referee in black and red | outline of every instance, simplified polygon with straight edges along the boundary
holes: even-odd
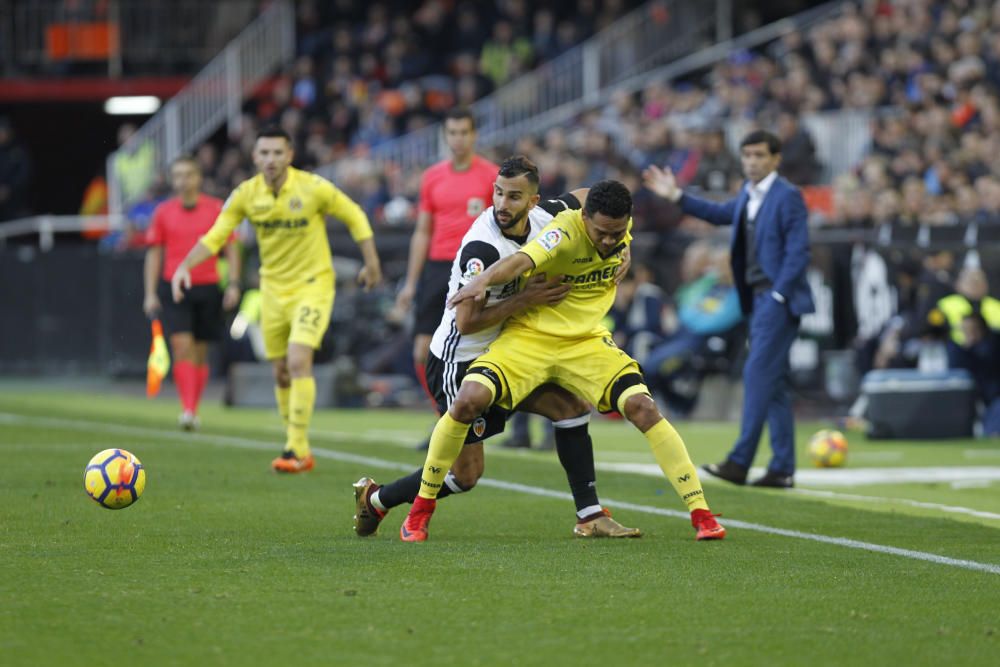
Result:
[[[229,279],[224,292],[220,290],[217,258],[204,263],[192,270],[192,288],[182,303],[175,303],[170,293],[170,279],[177,267],[201,236],[209,230],[222,210],[223,201],[201,193],[202,176],[199,165],[190,157],[181,157],[171,164],[170,173],[172,186],[175,196],[160,204],[155,210],[147,236],[148,247],[144,269],[144,311],[149,318],[160,317],[170,344],[174,379],[182,406],[179,424],[186,430],[192,430],[198,426],[198,405],[209,376],[207,361],[208,343],[219,339],[223,326],[222,310],[236,307],[240,299],[239,279],[241,265],[237,245],[232,241],[225,247]]]

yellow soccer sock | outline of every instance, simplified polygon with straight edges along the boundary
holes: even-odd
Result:
[[[313,377],[292,378],[290,393],[286,451],[292,451],[297,458],[303,458],[310,453],[308,438],[308,430],[312,415],[315,401],[316,389],[315,381]]]
[[[681,437],[666,419],[662,419],[645,433],[657,462],[677,493],[686,504],[689,511],[700,509],[708,509],[701,483]]]
[[[287,429],[288,425],[289,407],[291,389],[277,385],[275,385],[275,395],[278,411],[281,417],[283,426]]]
[[[460,454],[470,425],[454,420],[447,412],[438,421],[432,434],[424,466],[418,496],[428,499],[435,499],[451,466]]]

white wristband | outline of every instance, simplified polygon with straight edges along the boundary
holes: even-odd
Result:
[[[778,292],[772,289],[771,295],[776,301],[782,304],[786,304],[786,300],[784,296]]]

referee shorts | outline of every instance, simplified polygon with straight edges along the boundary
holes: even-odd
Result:
[[[414,335],[433,335],[441,321],[445,308],[452,264],[450,261],[434,261],[428,260],[425,264],[418,283],[415,299],[416,317],[414,328]]]
[[[636,393],[648,394],[638,363],[616,345],[608,331],[599,331],[592,335],[574,339],[562,338],[519,327],[507,327],[485,353],[472,362],[468,370],[469,377],[494,389],[497,404],[508,410],[517,405],[542,384],[554,383],[597,407],[601,413],[619,410],[621,401]]]
[[[425,370],[428,385],[434,397],[439,414],[446,412],[457,395],[459,387],[471,362],[445,362],[430,352]],[[474,420],[468,432],[465,444],[475,444],[504,431],[506,421],[511,412],[494,404],[484,413]]]
[[[183,300],[179,303],[174,302],[170,283],[162,279],[157,286],[157,295],[161,304],[160,317],[167,336],[182,333],[190,333],[197,341],[218,341],[223,327],[222,306],[223,296],[217,283],[194,285],[186,292]]]

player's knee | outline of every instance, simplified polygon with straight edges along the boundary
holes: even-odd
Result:
[[[481,461],[477,462],[474,461],[463,464],[457,464],[452,467],[452,473],[457,483],[466,491],[470,490],[475,487],[478,481],[482,476],[484,469]]]
[[[559,421],[579,417],[590,413],[591,407],[589,403],[574,395],[570,394],[560,404],[559,415],[555,421]]]
[[[284,359],[273,361],[272,367],[275,380],[275,383],[280,387],[286,388],[290,386],[291,378],[287,365]]]
[[[662,416],[652,398],[646,394],[635,394],[626,399],[624,407],[625,411],[625,417],[638,428],[644,432],[661,420]]]
[[[466,424],[471,423],[489,407],[492,397],[488,389],[477,383],[469,382],[462,384],[458,394],[449,409],[449,413],[453,419]]]
[[[307,348],[308,352],[304,350],[290,349],[287,359],[287,370],[291,377],[306,377],[312,374],[312,350]]]

